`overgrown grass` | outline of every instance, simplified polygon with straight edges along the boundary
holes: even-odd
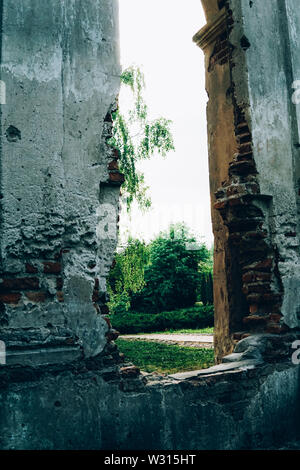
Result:
[[[204,349],[188,347],[184,347],[175,345],[166,345],[158,343],[141,340],[126,340],[119,338],[116,342],[120,351],[125,354],[125,360],[132,362],[143,371],[150,372],[167,373],[167,374],[192,370],[207,368],[214,365],[214,351],[211,349]]]

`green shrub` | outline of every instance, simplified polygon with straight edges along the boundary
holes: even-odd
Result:
[[[131,308],[136,311],[150,313],[163,312],[167,310],[173,310],[177,308],[187,308],[193,306],[197,299],[197,291],[200,279],[199,274],[199,263],[207,261],[209,257],[209,251],[204,244],[200,244],[197,249],[191,249],[191,246],[195,246],[196,239],[190,234],[188,228],[183,224],[176,224],[170,226],[169,230],[159,235],[149,246],[149,261],[144,270],[144,274],[145,284],[142,289],[133,293],[131,300]]]
[[[214,322],[214,310],[213,306],[197,306],[186,309],[182,309],[168,312],[163,312],[156,314],[147,314],[130,312],[110,315],[110,319],[114,328],[123,334],[132,334],[144,332],[150,332],[163,331],[170,328],[175,329],[198,329],[213,326]]]

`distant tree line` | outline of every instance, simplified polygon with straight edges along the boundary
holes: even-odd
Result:
[[[212,250],[208,250],[204,242],[196,245],[196,239],[190,233],[188,228],[183,224],[171,225],[168,231],[161,233],[151,242],[147,244],[135,239],[129,239],[126,248],[116,255],[114,264],[108,278],[108,290],[110,297],[110,310],[114,313],[132,311],[151,314],[156,313],[191,307],[198,301],[206,305],[213,304]]]

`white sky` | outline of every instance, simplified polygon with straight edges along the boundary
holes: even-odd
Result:
[[[207,96],[205,91],[204,58],[202,51],[193,43],[192,36],[205,24],[205,20],[200,0],[119,0],[120,10],[121,62],[123,68],[133,64],[140,66],[144,72],[146,85],[145,99],[150,111],[151,118],[164,117],[173,121],[172,131],[174,138],[176,151],[169,153],[166,159],[156,156],[140,165],[145,174],[146,184],[150,186],[150,194],[152,201],[152,208],[146,213],[141,213],[135,206],[132,210],[130,222],[123,212],[120,223],[121,239],[128,230],[131,235],[149,240],[161,230],[166,229],[170,223],[183,221],[211,247],[213,240],[211,228],[206,127],[206,106]],[[125,101],[120,98],[120,106],[126,106]]]

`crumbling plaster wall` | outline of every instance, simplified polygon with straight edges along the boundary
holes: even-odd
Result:
[[[222,364],[206,370],[175,374],[168,377],[141,375],[137,368],[126,366],[118,368],[107,362],[108,356],[100,355],[95,359],[45,367],[0,367],[0,449],[104,449],[108,450],[131,449],[205,450],[214,449],[279,449],[288,442],[299,439],[299,367],[291,364],[291,342],[295,337],[286,337],[284,342],[271,335],[264,339],[252,337],[240,341],[238,351],[239,360],[228,359]]]
[[[252,332],[282,333],[290,328],[299,328],[299,294],[296,287],[299,283],[299,159],[298,108],[292,101],[293,83],[297,78],[298,23],[295,3],[289,1],[265,2],[237,0],[202,2],[207,14],[208,23],[193,39],[204,50],[206,61],[206,84],[209,97],[207,110],[212,210],[212,218],[215,237],[215,332],[217,358],[233,349],[235,342]]]
[[[106,344],[107,323],[99,310],[105,303],[105,280],[112,261],[116,243],[119,187],[122,177],[116,170],[109,171],[109,164],[116,158],[106,143],[112,127],[111,113],[119,90],[118,29],[117,2],[109,0],[52,0],[41,5],[40,0],[19,0],[15,2],[3,0],[2,5],[2,50],[1,79],[6,83],[7,102],[1,109],[1,254],[2,277],[0,287],[2,340],[6,342],[8,354],[12,348],[24,348],[24,362],[28,356],[25,345],[66,349],[60,360],[77,357],[83,353],[88,356],[100,353]]]
[[[281,311],[284,323],[291,328],[299,327],[300,301],[299,293],[300,275],[299,222],[297,215],[299,204],[299,106],[291,100],[294,92],[292,85],[300,77],[299,48],[300,19],[297,1],[277,1],[277,8],[270,2],[251,2],[242,1],[240,5],[236,1],[233,8],[233,15],[237,12],[244,19],[242,27],[244,36],[248,39],[250,45],[245,54],[245,70],[248,76],[249,102],[248,114],[251,122],[253,145],[253,153],[258,173],[258,179],[261,193],[272,197],[269,212],[269,222],[272,240],[278,251],[278,271],[283,292],[283,298]],[[235,59],[237,65],[233,70],[233,81],[238,82],[237,76],[241,73],[240,48]],[[242,103],[242,92],[237,88],[237,99]],[[269,44],[272,38],[272,48],[261,47],[262,44]],[[238,39],[236,30],[233,36],[233,45]],[[261,66],[257,67],[258,60]]]

